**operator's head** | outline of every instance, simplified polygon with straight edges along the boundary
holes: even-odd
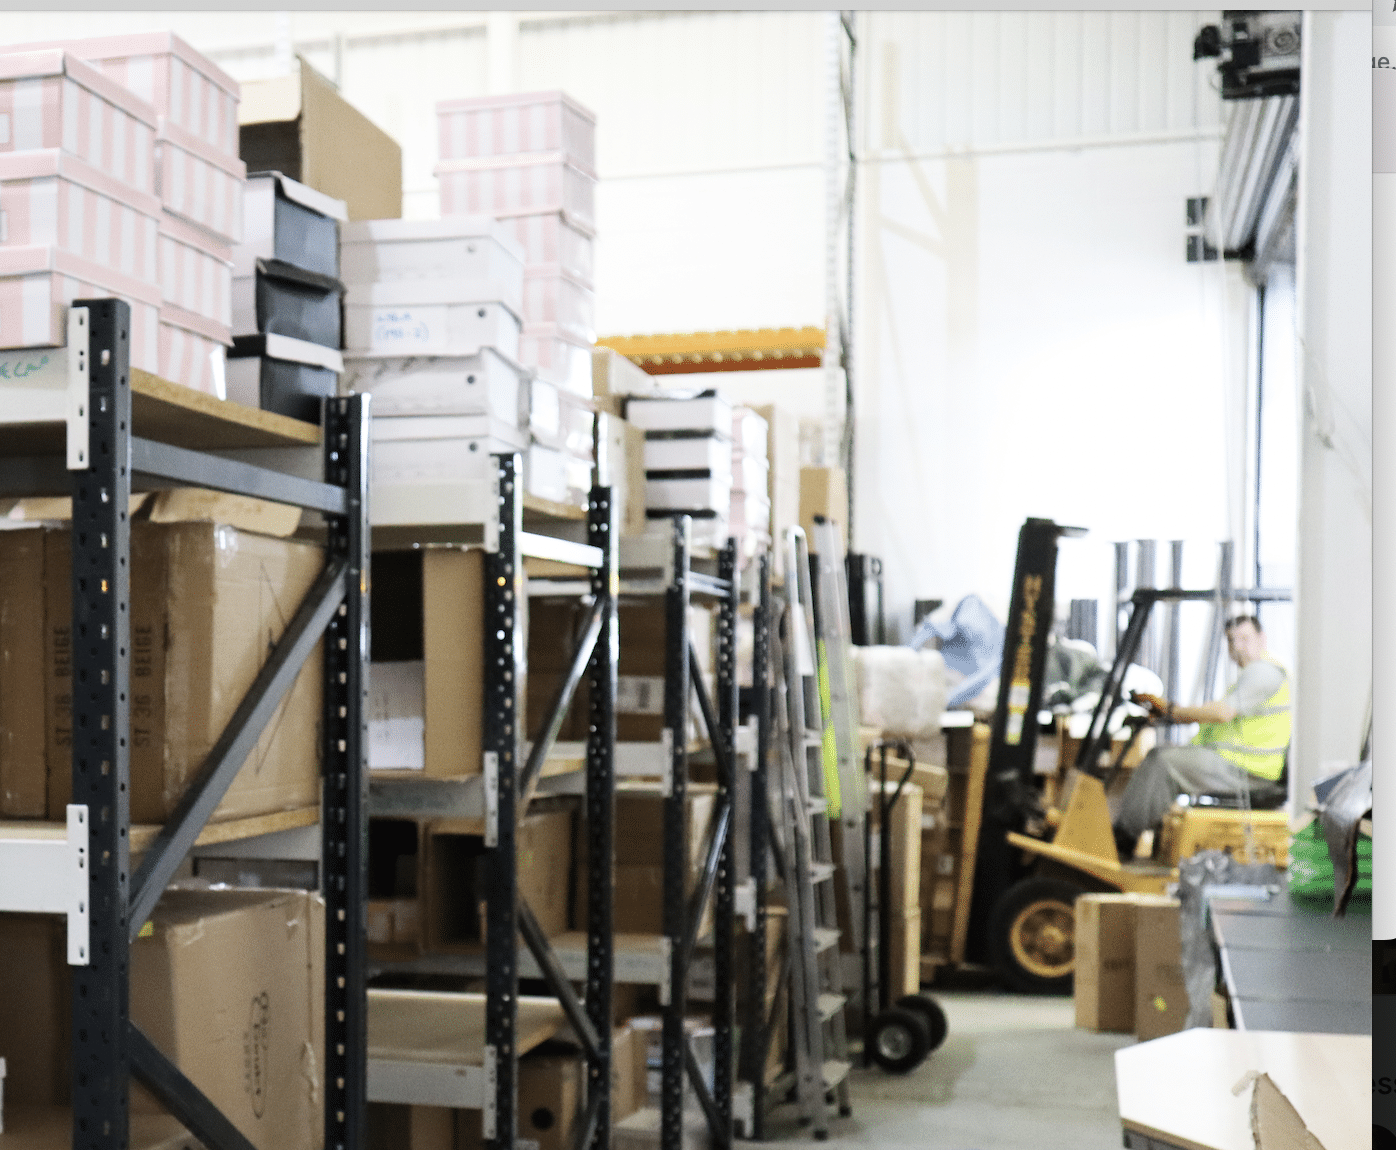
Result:
[[[1230,656],[1242,668],[1265,653],[1267,648],[1265,635],[1258,619],[1253,615],[1235,617],[1226,624],[1226,632]]]

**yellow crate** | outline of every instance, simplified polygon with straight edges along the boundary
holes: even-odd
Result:
[[[1284,811],[1250,811],[1175,806],[1165,817],[1161,833],[1159,860],[1171,866],[1203,850],[1226,850],[1241,862],[1268,862],[1282,868],[1287,866],[1290,830],[1288,816]],[[1255,851],[1254,859],[1249,856],[1246,828],[1248,823],[1251,828]]]

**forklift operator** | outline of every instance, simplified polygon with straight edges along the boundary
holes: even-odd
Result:
[[[1172,724],[1201,724],[1191,746],[1160,746],[1150,751],[1133,773],[1124,793],[1114,823],[1115,838],[1123,859],[1133,858],[1141,832],[1156,827],[1179,794],[1245,794],[1253,806],[1275,806],[1286,798],[1283,773],[1291,728],[1289,676],[1283,665],[1268,655],[1265,634],[1255,616],[1240,616],[1226,624],[1229,654],[1241,669],[1236,682],[1222,699],[1199,706],[1178,706],[1152,695],[1135,694],[1135,700],[1148,706],[1157,721]]]

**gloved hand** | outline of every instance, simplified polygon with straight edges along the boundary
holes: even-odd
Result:
[[[1131,701],[1149,709],[1153,717],[1158,718],[1166,717],[1169,711],[1169,705],[1167,701],[1156,695],[1145,692],[1131,692]]]

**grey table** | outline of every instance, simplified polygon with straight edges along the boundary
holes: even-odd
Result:
[[[1285,891],[1264,901],[1218,895],[1208,899],[1211,926],[1237,1029],[1371,1035],[1371,981],[1372,959],[1370,906],[1362,904],[1350,909],[1344,919],[1333,919],[1327,903],[1293,899]]]

